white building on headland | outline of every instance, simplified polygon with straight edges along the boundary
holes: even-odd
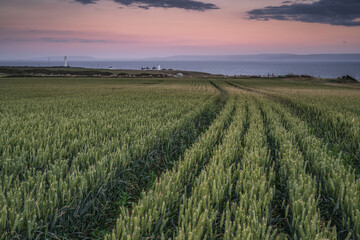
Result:
[[[159,63],[157,66],[157,70],[161,71],[159,70],[161,70],[161,67]]]

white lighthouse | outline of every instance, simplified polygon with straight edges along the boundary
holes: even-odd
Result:
[[[64,60],[64,67],[68,67],[67,55],[66,57],[65,55]]]
[[[157,70],[159,70],[160,72],[161,68],[160,63],[159,65],[158,63]]]

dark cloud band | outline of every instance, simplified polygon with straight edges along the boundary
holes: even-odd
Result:
[[[313,23],[321,23],[333,25],[352,26],[360,26],[360,0],[320,0],[312,3],[289,3],[287,0],[284,5],[278,6],[271,6],[260,9],[255,9],[248,12],[250,19],[253,19],[267,21],[271,19],[278,20],[299,21]]]
[[[97,2],[97,0],[76,0],[74,1],[79,2],[83,4],[93,4]]]
[[[125,6],[134,6],[145,9],[154,8],[176,8],[188,10],[203,11],[215,9],[219,8],[215,5],[211,3],[206,3],[198,1],[192,0],[113,0],[113,1]],[[77,2],[84,4],[92,4],[97,2],[99,0],[74,0]]]

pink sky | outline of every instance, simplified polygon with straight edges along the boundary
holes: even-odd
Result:
[[[220,9],[213,9],[205,11],[197,11],[178,8],[151,8],[147,10],[133,6],[125,6],[110,0],[100,0],[95,4],[83,4],[69,0],[0,0],[0,59],[37,57],[63,55],[78,56],[89,56],[107,58],[132,58],[179,55],[253,54],[264,53],[295,53],[300,54],[323,53],[360,53],[360,26],[337,26],[325,23],[311,23],[300,21],[287,21],[271,20],[267,21],[249,20],[248,11],[269,6],[281,6],[282,1],[257,0],[251,1],[227,0],[210,0],[202,2],[215,4]]]

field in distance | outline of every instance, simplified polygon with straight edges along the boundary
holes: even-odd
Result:
[[[263,78],[231,78],[193,72],[177,78],[170,76],[153,77],[135,76],[140,72],[134,72],[131,77],[122,76],[84,77],[49,76],[55,72],[38,73],[8,72],[0,78],[0,239],[230,239],[360,239],[360,91],[358,83],[344,81],[340,82],[303,77]]]

